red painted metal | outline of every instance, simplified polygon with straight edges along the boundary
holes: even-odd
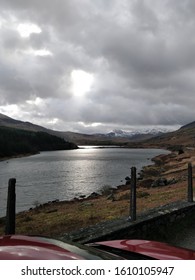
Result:
[[[161,260],[195,260],[195,251],[183,248],[172,246],[168,244],[160,242],[155,241],[141,240],[115,240],[113,241],[97,242],[96,244],[106,245],[107,246],[124,250],[126,251],[138,253],[143,255],[152,257]]]
[[[66,243],[50,238],[34,236],[12,235],[9,235],[0,237],[0,260],[26,260],[30,259],[37,260],[35,259],[44,260],[48,259],[54,260],[56,259],[67,260],[94,259],[101,259],[101,255],[103,256],[102,258],[105,259],[104,253],[104,249],[96,249],[91,247],[101,245],[111,248],[116,248],[130,253],[131,252],[138,253],[145,256],[152,257],[156,259],[167,260],[177,260],[181,259],[188,260],[195,260],[195,251],[190,250],[182,248],[175,247],[168,244],[154,241],[140,240],[118,240],[99,242],[82,246],[77,244],[72,244]],[[116,260],[117,255],[113,256]],[[112,259],[112,253],[109,258]]]

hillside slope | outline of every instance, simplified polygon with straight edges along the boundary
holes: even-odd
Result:
[[[195,148],[195,122],[191,123],[183,126],[179,129],[175,131],[167,133],[165,133],[159,136],[157,136],[147,140],[140,143],[143,147],[162,147],[167,148],[172,150],[177,149],[175,150],[180,149],[188,147],[189,148]]]
[[[49,130],[41,126],[34,124],[33,124],[29,122],[20,121],[9,117],[0,113],[0,126],[13,128],[26,130],[31,131],[36,131],[34,132],[41,131],[47,132]]]
[[[0,127],[0,158],[15,156],[23,154],[33,154],[42,151],[61,150],[74,149],[78,147],[75,144],[67,142],[63,139],[56,136],[53,136],[47,133],[43,132],[35,132],[22,130],[14,128]]]

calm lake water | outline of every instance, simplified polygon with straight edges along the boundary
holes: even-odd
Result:
[[[55,199],[64,200],[69,200],[82,195],[88,195],[93,192],[99,192],[104,185],[116,186],[125,183],[125,177],[130,175],[132,165],[138,168],[138,172],[144,166],[151,164],[151,159],[156,155],[169,153],[168,151],[156,149],[137,149],[111,148],[83,147],[80,149],[63,151],[43,152],[39,154],[28,157],[12,159],[0,162],[0,217],[6,214],[7,187],[9,178],[16,178],[16,208],[18,212],[34,207],[38,203],[44,203]]]

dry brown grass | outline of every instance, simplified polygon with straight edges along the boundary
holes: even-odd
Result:
[[[106,197],[98,197],[100,198],[69,203],[65,202],[61,202],[46,206],[42,208],[38,207],[30,211],[19,213],[16,220],[16,234],[35,234],[54,236],[59,236],[65,233],[95,224],[101,221],[110,220],[129,215],[130,204],[129,199],[129,190],[122,190],[115,194],[115,199],[114,201],[106,199]],[[179,184],[151,189],[139,188],[137,192],[137,212],[140,213],[152,208],[160,206],[174,201],[186,199],[187,188],[185,184],[181,183]],[[3,234],[4,230],[4,225],[0,225],[0,234]]]

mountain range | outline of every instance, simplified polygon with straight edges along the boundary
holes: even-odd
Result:
[[[191,146],[191,147],[195,145],[195,122],[190,123],[183,126],[179,129],[175,131],[170,132],[166,130],[160,129],[151,129],[131,131],[119,130],[114,130],[108,133],[104,134],[100,133],[92,134],[85,134],[67,131],[57,131],[46,128],[29,122],[21,121],[11,118],[3,114],[0,114],[0,127],[6,127],[20,129],[30,131],[39,132],[43,132],[60,137],[69,142],[72,142],[78,145],[119,145],[147,147],[159,147],[184,146]]]
[[[48,133],[62,138],[69,142],[73,142],[78,145],[95,145],[100,144],[104,145],[109,144],[123,143],[131,141],[141,141],[152,138],[154,136],[160,135],[168,131],[164,129],[150,129],[130,131],[120,130],[114,130],[108,133],[103,134],[103,133],[88,134],[65,131],[66,132],[52,130],[29,122],[20,121],[9,117],[3,114],[0,114],[0,126],[2,126],[19,129],[36,132],[40,131]]]

